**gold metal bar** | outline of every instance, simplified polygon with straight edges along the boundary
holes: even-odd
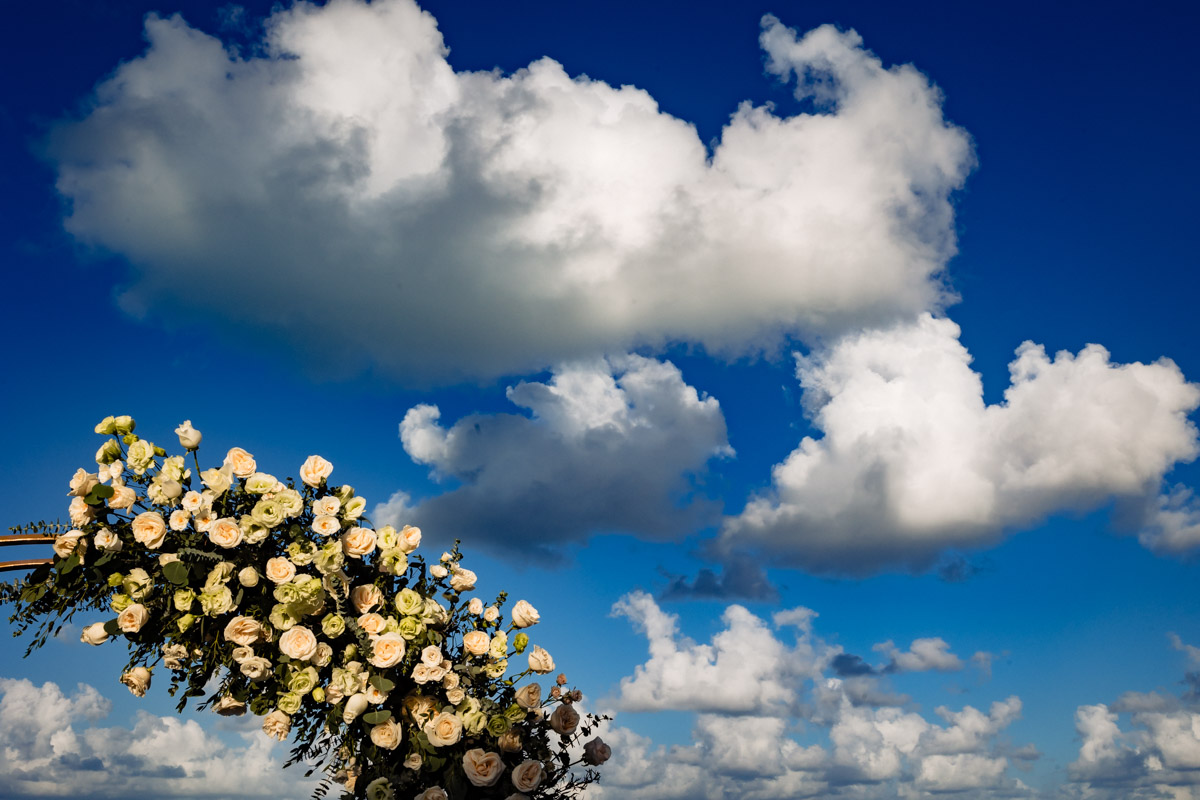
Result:
[[[21,570],[34,568],[44,564],[51,564],[53,559],[26,559],[4,562],[0,562],[0,572]]]
[[[18,534],[14,535],[0,535],[0,546],[11,545],[23,545],[47,543],[53,543],[56,537],[54,535],[34,534]]]

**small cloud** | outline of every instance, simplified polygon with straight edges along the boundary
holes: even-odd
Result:
[[[778,590],[770,583],[765,571],[757,560],[741,554],[735,554],[724,565],[720,573],[708,568],[701,568],[695,578],[690,580],[685,576],[665,573],[670,580],[669,586],[660,593],[659,598],[664,601],[681,600],[710,600],[714,599],[774,602],[779,598]]]

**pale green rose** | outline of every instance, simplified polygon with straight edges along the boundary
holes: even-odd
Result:
[[[509,720],[509,721],[514,723],[519,722],[527,716],[528,712],[518,704],[514,703],[507,708],[504,713]]]
[[[119,443],[115,440],[109,439],[96,452],[95,459],[98,464],[110,464],[121,456],[121,448]]]
[[[503,659],[507,653],[507,633],[502,630],[495,633],[491,641],[489,649],[489,656],[494,659]]]
[[[354,490],[352,486],[344,485],[337,488],[335,492],[336,495],[343,505],[349,501],[350,499],[354,497]]]
[[[196,598],[196,593],[192,590],[187,588],[179,589],[174,592],[173,601],[174,607],[181,612],[189,612]]]
[[[394,527],[390,525],[386,525],[377,530],[377,541],[378,547],[382,550],[387,550],[398,549],[400,546],[400,539]]]
[[[283,506],[274,500],[265,499],[258,502],[251,511],[251,516],[253,520],[269,528],[273,528],[279,525],[284,521],[285,517]]]
[[[109,575],[106,582],[110,588],[115,588],[122,585],[124,580],[123,574],[119,572],[114,572]]]
[[[114,424],[115,432],[121,434],[130,434],[135,430],[136,424],[133,418],[128,415],[121,415],[114,418]]]
[[[176,622],[180,632],[183,633],[187,631],[195,621],[196,617],[192,614],[188,613],[178,618]]]
[[[278,709],[289,715],[294,715],[300,710],[302,698],[300,694],[290,692],[279,696],[277,703]]]
[[[424,632],[426,628],[419,618],[411,616],[406,616],[399,620],[396,631],[406,640],[411,641],[418,637]]]
[[[326,693],[323,687],[318,686],[313,689],[311,693],[314,701],[318,703],[324,703],[326,698]]]
[[[110,435],[116,432],[115,418],[111,415],[104,418],[100,423],[95,426],[95,433],[103,435]]]
[[[424,608],[424,600],[417,592],[409,588],[405,588],[398,593],[395,599],[395,605],[399,613],[405,616],[414,616],[420,614]]]
[[[279,482],[275,476],[260,472],[256,472],[246,478],[244,486],[245,491],[252,494],[261,495],[274,491],[275,487]]]
[[[290,604],[297,602],[301,597],[300,588],[294,583],[289,582],[276,585],[273,594],[274,599],[279,603]]]
[[[490,678],[494,679],[498,679],[503,676],[507,669],[508,663],[506,659],[502,659],[485,664],[483,668],[484,673]]]
[[[221,585],[218,589],[202,591],[198,598],[204,614],[213,617],[230,612],[235,608],[232,593],[228,587]]]
[[[304,509],[304,503],[303,498],[299,492],[294,489],[288,488],[275,494],[275,501],[279,503],[284,510],[285,515],[290,518],[298,515],[302,513]]]
[[[514,649],[519,654],[524,652],[529,642],[529,637],[525,632],[520,632],[514,638]]]
[[[133,600],[128,594],[118,593],[114,594],[110,602],[110,606],[113,611],[119,613],[128,607],[133,604]]]
[[[301,597],[307,602],[320,602],[324,600],[325,595],[321,580],[312,575],[302,573],[295,576],[292,582],[301,592]]]
[[[396,576],[400,576],[407,570],[408,562],[407,556],[402,550],[393,548],[381,551],[378,561],[378,571]]]
[[[447,622],[449,618],[447,609],[432,598],[425,598],[422,611],[420,615],[422,620],[430,627],[439,627]]]
[[[345,520],[352,521],[357,520],[364,513],[366,505],[366,498],[358,497],[352,497],[343,507],[343,516]]]
[[[331,613],[323,618],[321,625],[323,634],[330,638],[336,638],[342,635],[345,629],[345,623],[343,618],[337,614]]]
[[[219,563],[211,569],[205,581],[204,590],[209,591],[213,590],[229,581],[233,575],[236,565],[231,562],[224,561]]]
[[[381,635],[385,633],[399,633],[399,622],[395,617],[389,616],[384,618],[384,624],[383,628],[380,632]]]
[[[243,515],[238,521],[239,526],[243,532],[243,538],[246,543],[252,544],[256,544],[265,540],[270,533],[270,529],[264,525],[256,521],[251,516]]]
[[[309,693],[317,684],[319,677],[316,669],[310,666],[302,670],[295,672],[288,681],[288,691],[302,695]]]
[[[332,540],[322,547],[314,559],[315,567],[323,574],[331,574],[340,571],[345,563],[345,555],[340,540]]]
[[[462,720],[464,730],[471,734],[475,735],[481,733],[486,727],[488,720],[486,715],[480,710],[469,710],[459,714]]]
[[[287,546],[288,559],[297,566],[305,566],[313,561],[317,553],[316,547],[310,542],[293,542]]]
[[[222,495],[230,488],[232,481],[232,468],[227,466],[220,469],[212,469],[206,470],[201,473],[201,478],[204,484],[212,494],[214,498],[218,498]]]
[[[164,460],[159,474],[172,481],[181,482],[190,477],[190,470],[186,469],[184,457],[180,456],[173,456]]]
[[[139,476],[154,466],[154,445],[146,440],[140,439],[130,444],[126,459],[129,469]]]
[[[492,736],[497,738],[511,729],[511,721],[505,716],[501,715],[497,715],[489,718],[486,725],[488,733]]]
[[[359,691],[359,687],[361,683],[358,673],[342,668],[333,668],[330,685],[338,689],[344,695],[349,696]]]
[[[269,616],[269,620],[272,626],[280,631],[286,631],[298,624],[300,620],[293,607],[283,604],[277,604],[272,609]]]

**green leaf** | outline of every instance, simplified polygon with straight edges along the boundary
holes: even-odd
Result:
[[[101,556],[96,561],[94,566],[102,566],[106,564],[111,561],[115,554],[113,551],[107,551]]]
[[[187,584],[189,571],[187,565],[181,561],[173,561],[166,564],[163,568],[163,573],[167,580],[175,585],[182,586]]]
[[[390,719],[392,715],[390,711],[386,710],[379,710],[362,715],[364,722],[374,725],[385,723]]]
[[[395,683],[381,675],[374,675],[368,682],[383,694],[391,691],[395,688]]]
[[[73,553],[70,557],[63,562],[59,572],[62,574],[67,574],[76,568],[80,562],[80,558],[78,553]]]
[[[120,634],[121,632],[117,619],[112,619],[104,623],[103,629],[108,635],[113,636]]]

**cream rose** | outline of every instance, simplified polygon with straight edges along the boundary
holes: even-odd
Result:
[[[367,800],[394,800],[395,795],[390,783],[386,777],[380,777],[368,784],[366,788],[366,796]]]
[[[220,698],[213,708],[216,713],[223,716],[240,716],[244,714],[246,710],[246,706],[244,702],[240,702],[230,695],[225,695]]]
[[[286,739],[290,731],[291,725],[291,718],[286,714],[278,709],[276,709],[266,716],[262,724],[262,729],[265,734],[272,738],[282,741]]]
[[[477,616],[483,615],[484,608],[482,602],[479,598],[475,597],[470,599],[468,603],[467,609],[470,614]]]
[[[151,681],[151,672],[147,667],[137,666],[123,673],[119,681],[128,686],[131,692],[138,697],[143,697],[150,685]]]
[[[166,536],[167,527],[161,515],[155,512],[144,512],[135,517],[131,525],[135,540],[149,549],[159,549],[162,545]]]
[[[208,537],[213,544],[226,549],[235,547],[243,541],[244,533],[241,527],[234,518],[220,518],[215,521],[208,532]]]
[[[350,594],[350,599],[356,610],[361,614],[366,613],[372,610],[383,602],[383,595],[380,589],[373,584],[367,584],[354,587]]]
[[[355,558],[361,558],[375,550],[376,544],[376,535],[374,531],[366,528],[357,527],[347,530],[341,537],[344,552],[349,556]]]
[[[480,787],[493,786],[504,772],[504,765],[499,754],[494,752],[486,752],[478,747],[467,751],[463,757],[463,768],[468,779],[473,785]]]
[[[539,646],[535,646],[530,654],[528,658],[529,669],[538,674],[546,674],[554,670],[555,666],[553,659],[547,651]]]
[[[484,611],[483,616],[486,622],[495,622],[499,617],[499,609],[495,606],[490,606]]]
[[[248,646],[259,640],[263,633],[262,625],[254,619],[244,616],[238,616],[231,619],[223,631],[225,639],[241,646]]]
[[[332,536],[338,533],[341,527],[340,523],[335,516],[331,515],[323,514],[315,517],[311,525],[312,531],[322,536]]]
[[[220,469],[212,469],[206,470],[201,473],[201,479],[204,484],[212,493],[214,497],[219,497],[230,488],[232,481],[232,471],[228,464]]]
[[[88,473],[85,469],[79,468],[69,483],[70,489],[69,496],[85,497],[94,487],[100,483],[99,475],[95,473]]]
[[[490,639],[487,634],[481,631],[475,630],[467,633],[463,636],[463,645],[465,650],[474,655],[482,655],[488,652],[490,644]]]
[[[270,661],[264,657],[256,656],[251,656],[239,662],[241,673],[251,680],[257,682],[265,679],[271,676],[272,672],[272,666]]]
[[[524,600],[519,600],[512,609],[512,620],[514,625],[519,628],[529,627],[539,622],[540,618],[539,612],[530,604]]]
[[[117,618],[118,627],[125,633],[136,633],[144,626],[149,619],[149,614],[145,606],[139,603],[133,603],[120,612]]]
[[[388,750],[394,750],[400,745],[402,738],[402,732],[400,726],[390,717],[386,722],[372,726],[370,733],[371,741],[380,748]]]
[[[111,509],[121,510],[130,508],[137,499],[136,492],[132,489],[123,485],[114,483],[112,487],[115,493],[105,501]]]
[[[332,494],[315,500],[312,505],[314,515],[321,516],[335,516],[341,508],[341,500]]]
[[[462,721],[456,714],[444,711],[439,713],[425,724],[424,730],[431,745],[435,747],[452,746],[460,740],[462,732]]]
[[[513,730],[509,730],[500,736],[497,740],[497,744],[500,749],[505,752],[519,752],[521,748],[521,739],[519,733]]]
[[[543,776],[543,766],[541,762],[531,760],[527,760],[513,769],[511,779],[514,787],[521,792],[531,792],[541,783]]]
[[[386,626],[386,621],[379,613],[367,613],[359,616],[357,620],[359,627],[369,634],[374,635],[380,634]]]
[[[411,694],[405,697],[403,704],[405,709],[416,724],[422,728],[433,718],[437,710],[437,702],[431,697]]]
[[[285,583],[290,581],[296,576],[296,567],[291,561],[283,557],[273,557],[266,562],[266,577],[273,582],[277,584]]]
[[[368,705],[368,700],[364,693],[356,693],[348,698],[343,714],[343,721],[348,724],[352,722],[365,711]]]
[[[251,588],[258,585],[259,581],[259,575],[257,571],[254,567],[248,566],[239,571],[238,576],[239,583],[244,587]]]
[[[377,667],[384,668],[395,666],[403,659],[406,648],[406,641],[397,633],[385,633],[374,640],[372,644],[373,653],[369,660],[371,664]]]
[[[99,550],[107,552],[118,552],[123,548],[123,543],[119,537],[108,528],[103,528],[96,533],[93,540],[95,547]]]
[[[435,667],[440,666],[443,659],[443,655],[439,647],[435,645],[427,645],[421,652],[421,662],[428,666]]]
[[[469,591],[475,587],[477,580],[477,574],[470,570],[456,567],[452,571],[452,575],[450,583],[452,589],[456,591]]]
[[[75,552],[81,540],[85,535],[83,531],[77,530],[72,530],[57,536],[52,546],[56,555],[61,558],[67,558]],[[86,541],[84,545],[86,548]]]
[[[516,692],[515,699],[518,705],[527,711],[530,711],[540,707],[542,703],[542,693],[541,686],[537,684],[529,684]]]
[[[572,705],[563,704],[558,706],[551,715],[549,722],[551,728],[560,734],[567,735],[573,732],[577,726],[579,721],[579,715],[574,709]]]
[[[108,640],[109,635],[105,630],[105,623],[98,622],[90,625],[84,628],[81,634],[81,642],[87,643],[93,645],[98,645],[102,644]]]
[[[317,455],[310,455],[300,467],[300,478],[305,484],[314,488],[318,488],[324,480],[328,478],[334,466],[328,461]]]
[[[185,420],[174,431],[179,438],[181,446],[190,451],[197,449],[202,439],[202,434],[193,427],[190,420]]]
[[[420,545],[421,539],[421,532],[419,528],[413,526],[405,525],[398,535],[399,545],[400,549],[407,554],[411,553]]]
[[[252,455],[243,449],[238,447],[234,447],[229,450],[225,459],[224,464],[230,467],[233,474],[240,478],[246,478],[253,474],[256,470],[256,463]]]
[[[280,651],[291,658],[298,660],[309,660],[316,654],[318,642],[315,635],[306,627],[298,625],[291,628],[281,635],[278,644]]]
[[[184,531],[188,526],[191,517],[190,513],[185,510],[178,509],[171,512],[169,519],[169,526],[171,530],[178,532]]]

